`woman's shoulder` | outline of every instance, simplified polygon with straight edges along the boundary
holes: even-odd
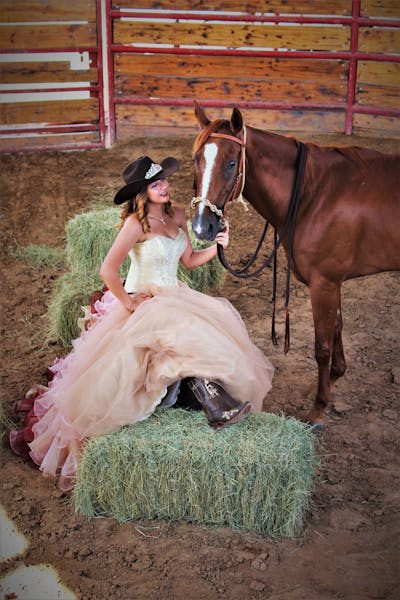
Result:
[[[142,230],[142,227],[139,219],[137,214],[135,213],[130,213],[125,219],[123,226],[125,229],[134,230]]]
[[[131,239],[134,242],[138,240],[143,234],[142,227],[139,219],[136,214],[133,213],[128,215],[125,219],[120,232],[121,236]]]

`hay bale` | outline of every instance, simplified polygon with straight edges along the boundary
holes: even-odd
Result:
[[[145,421],[89,441],[84,449],[78,471],[74,497],[76,510],[90,518],[97,516],[111,516],[122,522],[132,519],[156,519],[179,520],[258,531],[270,536],[293,537],[301,531],[310,496],[316,457],[313,435],[309,427],[299,421],[267,413],[253,414],[240,423],[220,431],[214,431],[207,424],[203,413],[195,413],[179,409],[158,409],[154,415]]]
[[[71,341],[80,335],[80,331],[78,325],[78,318],[83,316],[82,307],[89,304],[91,294],[96,290],[101,290],[104,284],[99,276],[95,274],[81,274],[74,272],[70,272],[64,274],[57,280],[53,289],[52,296],[47,313],[49,324],[47,335],[48,338],[55,339],[64,346],[69,348]]]
[[[71,270],[77,272],[84,274],[89,274],[98,273],[105,257],[109,249],[113,243],[118,231],[117,227],[119,222],[120,210],[113,208],[95,210],[74,216],[66,225],[66,250],[67,262]]]

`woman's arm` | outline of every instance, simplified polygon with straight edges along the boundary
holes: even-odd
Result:
[[[194,250],[191,243],[184,214],[179,209],[179,224],[186,234],[187,240],[187,245],[185,250],[180,259],[183,265],[187,268],[194,268],[202,265],[206,263],[217,256],[217,243],[221,244],[225,249],[229,242],[229,226],[228,221],[224,230],[218,233],[215,239],[216,243],[202,250]]]
[[[99,273],[108,288],[127,310],[132,312],[136,306],[136,304],[131,296],[125,291],[119,275],[119,269],[129,251],[140,238],[143,233],[140,223],[135,215],[130,215],[125,221],[114,242],[103,262]]]

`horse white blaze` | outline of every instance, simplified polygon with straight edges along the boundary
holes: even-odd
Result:
[[[216,156],[217,156],[218,148],[216,143],[207,143],[204,147],[205,168],[204,169],[200,194],[199,194],[201,198],[207,198],[209,191],[211,182],[211,178]],[[201,215],[204,209],[205,205],[201,202],[199,206],[199,215]]]

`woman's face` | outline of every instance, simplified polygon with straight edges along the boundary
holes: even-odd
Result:
[[[169,191],[169,184],[167,179],[159,179],[149,184],[147,190],[147,194],[150,202],[157,204],[163,204],[170,200]]]

